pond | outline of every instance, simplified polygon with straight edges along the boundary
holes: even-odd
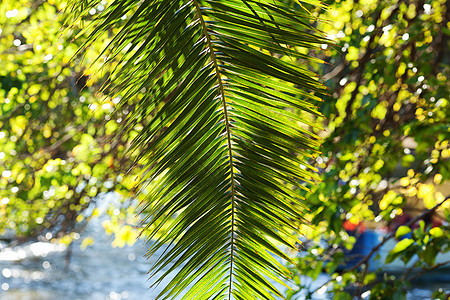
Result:
[[[1,286],[0,299],[14,300],[23,299],[37,300],[54,299],[151,299],[157,294],[158,290],[148,290],[149,285],[147,273],[150,267],[151,262],[143,258],[145,251],[143,243],[139,241],[132,247],[116,248],[111,247],[112,237],[106,235],[98,220],[93,220],[81,237],[70,247],[71,254],[68,262],[67,247],[40,242],[10,249],[4,249],[0,254],[0,282]],[[94,244],[85,250],[79,248],[84,235],[94,237]]]
[[[69,263],[66,247],[43,242],[39,242],[12,248],[0,248],[0,300],[39,300],[78,299],[99,300],[109,299],[113,300],[124,299],[154,299],[164,284],[154,289],[149,289],[150,283],[146,274],[150,268],[152,261],[144,259],[145,245],[140,240],[133,247],[115,248],[111,247],[112,237],[106,235],[99,219],[93,219],[77,241],[72,244]],[[448,289],[450,285],[442,286],[436,284],[425,283],[412,289],[408,294],[408,299],[431,299],[431,289],[442,287]],[[80,249],[81,240],[85,236],[92,236],[96,242],[85,250]],[[327,276],[323,273],[313,285],[318,286],[327,280]],[[326,299],[324,295],[317,295],[318,299]],[[303,299],[300,295],[297,299]]]

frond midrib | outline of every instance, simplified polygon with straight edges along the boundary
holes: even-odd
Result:
[[[209,49],[211,60],[213,63],[219,87],[225,122],[227,142],[229,158],[230,173],[231,189],[230,193],[231,199],[231,228],[230,251],[230,261],[229,284],[229,288],[228,299],[231,299],[232,289],[233,284],[232,280],[233,276],[234,249],[235,229],[235,182],[234,169],[231,134],[230,123],[230,119],[228,114],[224,87],[222,79],[220,75],[219,67],[209,32],[205,23],[198,0],[193,0],[196,10],[198,18],[201,24],[203,33],[206,39],[206,42]]]

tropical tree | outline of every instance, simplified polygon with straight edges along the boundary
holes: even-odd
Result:
[[[127,146],[127,135],[114,139],[121,118],[127,111],[126,106],[111,120],[110,114],[117,99],[102,100],[97,90],[101,87],[100,75],[86,84],[85,68],[79,58],[70,61],[78,46],[79,41],[70,42],[76,34],[76,30],[68,30],[62,35],[60,29],[62,25],[58,13],[64,6],[58,1],[4,1],[0,3],[0,84],[0,234],[22,242],[31,239],[61,240],[69,244],[74,232],[80,230],[101,195],[113,191],[129,194],[130,182],[125,175],[133,163],[122,156]],[[88,63],[97,57],[99,47],[83,58]]]
[[[448,118],[450,87],[448,82],[449,70],[450,1],[435,0],[431,1],[348,0],[331,2],[325,17],[332,22],[318,24],[336,43],[335,47],[325,47],[318,57],[329,63],[314,66],[332,92],[327,96],[320,109],[326,118],[317,120],[324,128],[322,154],[317,160],[323,180],[308,198],[313,226],[303,227],[306,250],[296,262],[298,274],[309,275],[315,279],[324,270],[332,280],[322,287],[308,288],[308,281],[298,281],[298,291],[329,292],[336,298],[349,299],[363,295],[372,299],[403,299],[410,288],[410,281],[432,270],[448,266],[448,259],[437,260],[437,256],[450,251],[450,200],[449,179],[450,135]],[[349,253],[360,235],[386,228],[390,231],[372,245],[374,251],[366,244],[365,252]],[[400,274],[384,276],[384,270],[376,267],[395,260],[404,267],[396,269]],[[344,287],[354,287],[350,293],[342,291]],[[361,256],[351,259],[352,254]]]
[[[121,96],[115,110],[134,104],[122,123],[122,131],[139,130],[131,143],[130,153],[136,153],[135,163],[141,165],[137,183],[144,198],[142,202],[143,226],[148,239],[158,238],[149,245],[148,257],[163,247],[164,251],[150,271],[154,285],[170,275],[174,276],[158,297],[165,299],[181,295],[185,299],[273,299],[281,294],[276,283],[284,285],[290,274],[278,259],[290,260],[281,246],[296,250],[298,224],[304,223],[305,208],[300,191],[316,180],[318,171],[310,164],[318,153],[318,137],[312,131],[307,115],[320,115],[317,110],[324,88],[318,81],[317,75],[301,66],[298,61],[319,61],[305,54],[305,49],[316,48],[327,42],[311,25],[315,20],[305,7],[276,1],[229,0],[225,1],[135,0],[117,0],[106,5],[104,1],[71,1],[66,10],[73,25],[84,24],[81,34],[90,33],[82,48],[87,48],[104,35],[120,28],[97,58],[114,67],[102,92],[111,97]],[[99,14],[94,14],[100,5],[105,9]],[[317,1],[306,1],[312,5],[321,6]]]

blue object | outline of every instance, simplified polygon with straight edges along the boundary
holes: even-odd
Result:
[[[356,241],[352,250],[345,252],[346,259],[346,263],[344,267],[347,268],[352,267],[358,263],[367,255],[379,244],[381,240],[381,236],[377,231],[371,230],[366,230],[360,234]],[[374,264],[373,263],[375,257],[379,251],[378,249],[372,256],[369,261],[370,266],[373,268]],[[352,236],[352,231],[348,233]]]

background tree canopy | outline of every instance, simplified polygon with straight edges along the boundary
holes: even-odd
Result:
[[[449,1],[350,1],[329,2],[330,10],[322,17],[331,21],[318,26],[337,42],[334,47],[327,47],[317,56],[330,64],[314,66],[330,90],[330,97],[326,98],[321,108],[325,118],[315,120],[325,127],[322,155],[316,159],[321,170],[323,180],[308,198],[314,227],[303,227],[309,254],[299,259],[297,266],[301,274],[309,274],[315,279],[323,268],[334,280],[327,285],[329,292],[347,300],[360,295],[375,284],[370,299],[404,299],[409,280],[427,270],[443,266],[450,262],[436,263],[436,254],[449,252],[449,190],[450,163],[449,82]],[[399,241],[386,259],[386,263],[400,257],[405,263],[413,261],[398,277],[382,277],[382,270],[377,271],[378,279],[366,269],[372,269],[377,252],[369,253],[372,257],[359,257],[357,266],[342,269],[348,259],[347,254],[361,233],[377,229],[388,229],[385,238]],[[353,293],[342,292],[342,287],[357,286]],[[308,288],[304,283],[299,283],[300,288]],[[427,209],[433,209],[429,214],[423,214]],[[420,219],[427,222],[418,224]]]
[[[132,132],[114,139],[120,121],[128,112],[126,106],[111,119],[110,114],[119,98],[103,100],[99,90],[102,82],[97,81],[105,74],[87,74],[81,58],[70,60],[80,45],[71,41],[77,32],[70,30],[61,35],[61,17],[57,14],[63,7],[59,1],[2,1],[0,8],[1,21],[0,26],[0,60],[1,64],[0,79],[1,110],[0,115],[0,231],[11,230],[19,240],[43,236],[61,238],[70,243],[70,234],[78,224],[82,225],[84,219],[93,213],[91,202],[96,200],[96,196],[110,191],[125,192],[131,187],[125,175],[133,161],[123,158],[127,138]],[[101,47],[95,46],[89,55],[83,57],[83,62],[88,64],[95,59]]]
[[[293,273],[309,275],[315,279],[323,270],[332,276],[327,291],[344,299],[372,290],[370,298],[382,299],[405,297],[408,280],[423,271],[439,267],[435,260],[437,254],[449,250],[449,197],[450,155],[449,98],[449,1],[347,1],[330,2],[327,11],[306,3],[302,5],[326,23],[313,18],[306,23],[326,33],[337,44],[326,46],[323,40],[321,50],[310,50],[300,44],[293,48],[284,47],[282,35],[266,36],[267,44],[246,34],[247,43],[265,50],[280,62],[306,64],[305,55],[311,55],[326,62],[309,61],[308,67],[321,75],[330,94],[319,108],[325,118],[296,109],[288,112],[307,123],[304,127],[323,138],[322,155],[310,159],[297,148],[290,149],[299,156],[288,158],[319,166],[322,180],[309,194],[297,188],[300,182],[288,184],[285,177],[276,182],[279,188],[303,200],[309,212],[301,215],[314,225],[299,224],[304,253],[290,268]],[[163,125],[151,124],[147,118],[138,119],[114,139],[119,127],[129,114],[154,114],[151,110],[137,112],[135,105],[144,99],[149,86],[138,86],[131,97],[104,97],[116,94],[112,89],[99,92],[105,79],[114,72],[121,55],[110,58],[110,65],[95,60],[108,43],[129,20],[131,13],[116,15],[117,28],[100,28],[109,34],[99,36],[85,54],[69,61],[83,41],[83,35],[72,41],[79,31],[76,26],[61,34],[57,13],[64,6],[58,1],[3,1],[0,5],[0,26],[0,175],[0,231],[13,232],[20,241],[41,236],[62,238],[66,242],[70,242],[72,232],[80,229],[87,218],[95,214],[96,195],[116,190],[127,196],[134,186],[139,167],[126,176],[135,160],[135,152],[124,153],[133,137],[142,136],[143,128]],[[381,279],[367,271],[374,260],[361,258],[359,268],[344,268],[347,249],[351,249],[358,235],[349,235],[348,224],[357,229],[374,229],[389,226],[388,238],[399,241],[388,259],[400,258],[407,262],[416,254],[420,259],[402,275]],[[121,236],[115,245],[122,245],[136,236],[131,226],[121,225],[111,208],[112,221],[104,225]],[[86,25],[108,7],[107,1],[97,1],[94,6],[80,7]],[[240,28],[231,26],[225,28],[206,22],[216,30],[229,35],[231,48]],[[235,118],[247,119],[260,113],[255,107],[241,105]],[[296,291],[309,289],[300,277],[294,277],[297,287],[289,296],[295,299]],[[231,79],[234,72],[245,70],[253,76],[255,71],[240,67],[226,69]],[[398,227],[398,219],[406,216],[417,222]],[[254,24],[261,24],[250,9],[241,9],[254,18]],[[178,223],[162,222],[152,225],[168,227]],[[255,82],[266,88],[273,88],[279,81],[272,84]],[[357,288],[351,293],[341,289],[352,285]],[[300,13],[301,7],[284,0]],[[121,40],[117,45],[127,46],[129,40]],[[287,85],[286,89],[301,84],[296,81]],[[432,214],[423,214],[424,209],[433,209]],[[246,80],[245,74],[240,74],[240,83]],[[229,54],[238,59],[239,51]],[[138,163],[148,163],[148,157]],[[419,218],[427,221],[418,225]],[[130,214],[124,209],[120,215]],[[241,151],[255,150],[242,147]]]

